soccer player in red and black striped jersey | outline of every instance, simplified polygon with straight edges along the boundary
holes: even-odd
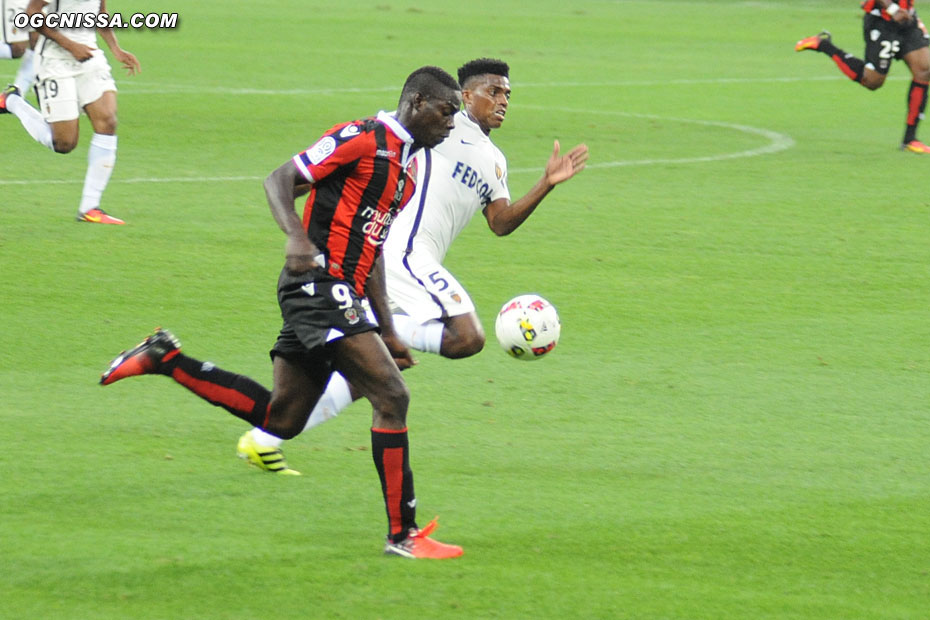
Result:
[[[410,465],[406,419],[409,395],[399,370],[413,364],[410,353],[395,332],[385,290],[381,247],[393,220],[413,194],[416,172],[410,168],[418,148],[437,146],[450,132],[463,97],[456,79],[438,67],[422,67],[407,77],[395,115],[382,112],[375,117],[334,126],[310,147],[272,172],[263,184],[273,216],[287,236],[285,264],[278,280],[278,297],[283,319],[283,328],[272,350],[274,386],[271,392],[248,377],[229,372],[182,354],[176,337],[160,329],[134,349],[117,357],[100,380],[104,385],[139,374],[166,374],[205,400],[274,435],[287,439],[302,431],[333,370],[337,370],[367,397],[373,406],[372,453],[381,483],[389,523],[386,553],[412,558],[448,558],[462,555],[462,548],[430,539],[435,520],[421,530],[415,520],[416,502]],[[302,218],[298,218],[293,205],[296,198],[309,190]]]
[[[875,90],[883,85],[890,69],[892,59],[903,60],[911,72],[912,78],[907,97],[906,127],[901,146],[902,150],[923,154],[930,154],[930,148],[916,138],[917,128],[926,107],[930,77],[930,34],[916,13],[914,0],[865,0],[861,5],[865,12],[863,29],[866,46],[864,60],[847,53],[834,45],[828,31],[799,40],[795,47],[796,51],[812,50],[821,52],[829,56],[846,76],[871,90]]]

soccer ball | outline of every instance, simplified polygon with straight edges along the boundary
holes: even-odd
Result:
[[[534,360],[544,356],[555,348],[560,334],[560,321],[555,308],[548,301],[536,294],[528,294],[518,296],[504,304],[496,319],[495,330],[497,339],[503,349],[514,358],[527,361]]]

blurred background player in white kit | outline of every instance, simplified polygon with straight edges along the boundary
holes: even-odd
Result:
[[[38,36],[27,29],[19,29],[14,22],[15,16],[24,13],[28,4],[28,0],[0,0],[0,19],[2,19],[2,32],[0,32],[0,60],[8,60],[21,59],[18,71],[13,83],[22,94],[31,89],[35,79],[33,47]]]
[[[499,236],[509,235],[527,219],[550,191],[585,168],[589,149],[582,143],[563,156],[557,140],[541,178],[523,197],[512,203],[507,185],[507,160],[488,135],[505,120],[511,94],[508,65],[501,60],[482,58],[468,62],[457,71],[465,108],[455,115],[455,128],[440,145],[417,154],[417,189],[412,199],[394,222],[383,249],[388,297],[393,307],[394,329],[408,347],[454,359],[471,356],[482,350],[486,338],[473,303],[463,285],[441,264],[450,246],[480,208],[491,230]],[[237,448],[238,455],[266,471],[293,475],[298,472],[289,468],[281,450],[282,439],[254,428],[240,438]],[[334,372],[324,394],[308,419],[305,430],[332,418],[358,397],[342,376]]]
[[[16,85],[8,86],[0,95],[0,112],[8,112],[17,116],[32,139],[58,153],[69,153],[77,146],[79,134],[79,117],[82,109],[87,115],[94,130],[88,153],[88,166],[77,216],[78,221],[105,224],[124,224],[123,220],[111,216],[100,208],[100,201],[115,166],[117,147],[117,108],[116,87],[104,52],[97,47],[97,31],[117,60],[133,75],[140,71],[140,64],[134,55],[120,48],[113,30],[109,28],[90,29],[84,28],[57,30],[44,25],[36,29],[39,36],[36,49],[39,106],[41,113],[26,102]],[[30,17],[38,13],[83,14],[107,13],[106,0],[57,0],[52,4],[45,0],[30,0],[25,11]]]

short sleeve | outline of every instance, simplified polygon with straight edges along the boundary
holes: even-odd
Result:
[[[373,143],[370,139],[366,139],[366,133],[362,131],[362,120],[338,125],[329,130],[318,141],[293,157],[293,162],[305,179],[310,182],[318,182],[341,167],[357,160],[369,152]]]

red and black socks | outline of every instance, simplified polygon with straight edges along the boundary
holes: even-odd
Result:
[[[409,449],[407,429],[396,430],[372,428],[371,433],[373,459],[379,474],[389,523],[389,537],[394,542],[399,542],[407,537],[410,529],[417,528],[415,519],[416,505],[412,473],[409,463]]]
[[[195,394],[214,405],[221,407],[252,425],[262,428],[266,425],[271,393],[264,386],[245,376],[229,372],[217,367],[210,362],[202,362],[181,353],[171,359],[162,362],[163,372]]]
[[[907,121],[903,144],[907,144],[915,140],[917,127],[923,116],[923,113],[926,106],[928,95],[928,84],[924,82],[912,81],[908,93],[907,103],[908,107]]]

